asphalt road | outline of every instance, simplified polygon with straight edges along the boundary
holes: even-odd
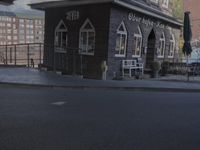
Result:
[[[5,87],[0,87],[0,150],[200,150],[200,94],[196,93],[172,93],[140,92],[105,90],[85,90],[61,89],[39,88],[27,88]]]

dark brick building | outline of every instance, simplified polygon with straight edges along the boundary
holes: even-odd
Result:
[[[66,1],[32,4],[32,8],[45,10],[45,42],[46,46],[44,54],[44,65],[49,69],[59,70],[65,73],[72,74],[72,73],[81,74],[85,77],[101,79],[104,66],[101,64],[106,63],[107,67],[107,77],[111,79],[121,75],[121,68],[122,60],[136,59],[144,64],[145,68],[148,68],[151,61],[157,60],[161,62],[168,60],[169,61],[175,61],[178,53],[178,45],[181,23],[171,16],[163,12],[160,6],[167,7],[166,2],[162,5],[156,0],[76,0],[78,1],[64,0]]]

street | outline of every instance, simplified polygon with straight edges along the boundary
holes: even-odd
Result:
[[[14,87],[0,85],[0,150],[199,150],[200,148],[200,93],[177,93],[137,92],[118,90],[79,89],[49,88]]]

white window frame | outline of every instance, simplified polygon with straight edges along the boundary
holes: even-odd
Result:
[[[165,36],[164,32],[162,32],[159,42],[159,46],[157,50],[157,57],[160,58],[164,58],[165,50],[166,45],[164,44],[166,43]]]
[[[87,18],[81,27],[79,33],[79,54],[84,55],[89,55],[93,56],[95,51],[96,35],[95,29],[90,20],[88,19]],[[91,46],[92,48],[92,45],[89,45],[89,33],[93,33],[94,35],[93,43],[94,42],[93,48],[93,52],[89,52]],[[83,34],[81,33],[86,33],[86,45],[82,44],[84,42],[82,42],[83,40],[81,35]],[[85,29],[85,27],[88,23],[92,28],[93,29]],[[85,47],[84,52],[83,49],[82,51],[83,47]]]
[[[138,25],[137,31],[138,32],[134,34],[134,44],[132,57],[137,57],[137,58],[141,57],[142,48],[142,44],[143,40],[142,41],[143,37],[142,32],[141,33],[141,29]],[[139,51],[139,55],[136,55],[137,51],[136,50],[138,46],[138,40],[140,40]],[[135,37],[137,39],[135,42]]]
[[[169,47],[168,58],[173,58],[174,57],[175,47],[176,41],[175,43],[175,38],[174,34],[171,34]]]
[[[127,46],[127,30],[124,22],[123,20],[119,26],[118,25],[117,32],[117,37],[120,36],[119,47],[121,48],[117,49],[117,48],[118,43],[117,45],[118,40],[117,42],[118,37],[116,40],[115,53],[115,57],[125,57],[126,56]],[[124,35],[125,37],[124,50],[124,54],[121,54],[122,48],[122,41]],[[121,31],[119,30],[121,26],[123,27],[124,31]],[[117,52],[119,53],[116,53]]]
[[[67,35],[68,31],[67,28],[62,19],[58,24],[55,30],[54,43],[54,51],[58,53],[66,53],[66,49],[68,44],[68,33]],[[64,42],[66,42],[66,47],[63,47],[59,46],[58,41],[58,33],[61,33],[61,39],[60,37],[61,41],[61,44],[59,45],[63,45],[63,41],[62,36],[63,32],[66,32],[66,38]],[[60,29],[61,24],[62,26],[63,24],[65,29]]]
[[[153,3],[158,4],[158,0],[149,0]]]
[[[163,0],[162,5],[162,7],[167,8],[169,7],[169,0]]]

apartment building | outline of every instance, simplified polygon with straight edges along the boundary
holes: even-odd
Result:
[[[18,44],[37,43],[43,43],[44,37],[44,17],[32,15],[23,14],[10,12],[6,12],[0,11],[0,45],[7,45]]]

